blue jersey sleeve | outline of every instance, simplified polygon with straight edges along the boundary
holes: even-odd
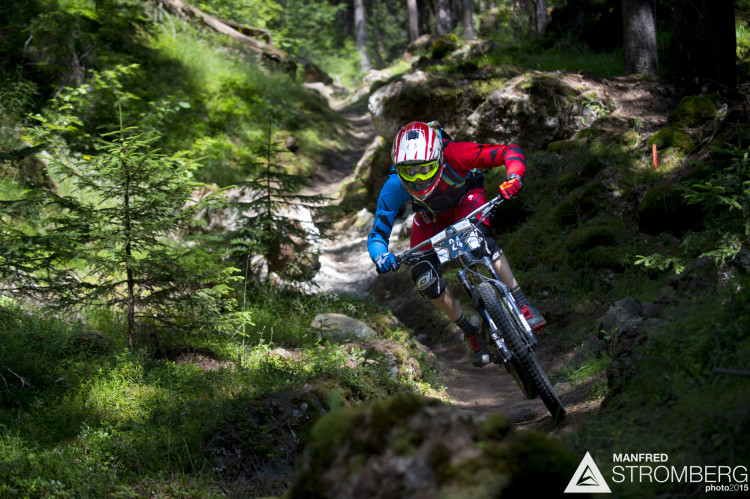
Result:
[[[374,225],[368,237],[368,251],[372,260],[375,261],[376,257],[388,251],[389,240],[393,227],[394,221],[402,204],[410,199],[411,197],[404,187],[396,174],[391,174],[387,179],[379,195],[375,216]]]

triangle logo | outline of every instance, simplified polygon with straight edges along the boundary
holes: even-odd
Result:
[[[564,492],[567,493],[612,493],[604,478],[595,463],[589,452],[586,453]]]

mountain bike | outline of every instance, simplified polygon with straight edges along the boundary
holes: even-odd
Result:
[[[456,259],[460,267],[457,274],[460,283],[470,298],[473,307],[482,321],[481,332],[491,354],[493,364],[503,364],[528,399],[540,398],[556,422],[565,414],[565,409],[534,354],[534,348],[538,341],[507,287],[501,280],[495,269],[483,243],[484,235],[477,227],[505,200],[502,196],[498,196],[432,237],[395,257],[397,262],[412,266],[427,254],[434,252],[442,264]],[[433,248],[423,250],[429,244]]]

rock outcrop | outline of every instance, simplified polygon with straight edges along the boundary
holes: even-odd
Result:
[[[310,434],[310,439],[301,457],[293,483],[283,496],[289,499],[313,497],[344,499],[367,498],[497,497],[547,497],[560,495],[573,475],[580,458],[564,448],[561,444],[533,431],[516,432],[504,415],[497,414],[488,416],[469,413],[435,400],[415,395],[401,395],[366,407],[341,409],[328,414],[317,421]]]

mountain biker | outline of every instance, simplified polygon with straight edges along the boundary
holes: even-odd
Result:
[[[433,236],[487,202],[487,193],[483,186],[484,176],[477,170],[506,166],[506,179],[498,188],[504,199],[513,200],[522,187],[522,179],[525,173],[525,155],[517,145],[497,145],[452,141],[437,121],[428,123],[413,122],[404,126],[395,137],[391,153],[393,165],[386,181],[379,194],[374,225],[368,237],[368,251],[378,273],[386,273],[398,269],[394,254],[387,249],[394,221],[402,204],[411,199],[415,214],[410,240],[411,248]],[[421,295],[429,299],[465,333],[471,352],[470,356],[473,366],[483,367],[490,362],[489,352],[477,327],[467,320],[442,276],[442,267],[434,251],[421,259],[411,268],[411,276]],[[486,237],[486,245],[494,265],[503,282],[507,285],[530,326],[536,333],[541,332],[547,321],[528,300],[515,279],[505,256],[490,234],[490,220],[485,220],[479,227]]]

